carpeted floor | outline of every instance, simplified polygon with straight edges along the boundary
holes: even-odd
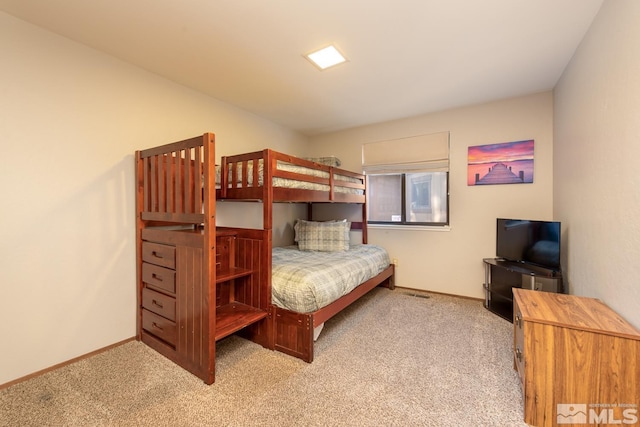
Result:
[[[218,343],[217,374],[215,384],[209,386],[139,342],[131,342],[0,391],[0,426],[457,426],[524,426],[521,394],[512,362],[512,324],[484,310],[482,302],[434,294],[424,298],[409,295],[401,289],[378,288],[327,323],[316,345],[315,361],[310,364],[233,336]]]

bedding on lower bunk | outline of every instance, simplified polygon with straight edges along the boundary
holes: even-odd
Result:
[[[277,177],[273,177],[273,186],[278,187],[300,189],[322,191],[329,191],[329,185],[322,184]],[[279,170],[317,177],[324,178],[329,178],[329,173],[325,171],[313,169],[302,166],[295,165],[278,160],[276,163]],[[363,190],[341,186],[340,181],[352,183],[360,183],[360,179],[334,173],[334,189],[336,192],[353,194],[363,194]],[[247,183],[249,187],[253,187],[253,162],[248,162],[247,167]],[[261,158],[258,163],[258,186],[263,186],[264,163]],[[219,166],[216,166],[216,185],[219,189],[221,171]],[[241,184],[242,168],[242,163],[239,163],[237,172],[238,178],[237,184]],[[231,171],[229,171],[229,189],[231,186]]]
[[[320,252],[299,250],[296,246],[280,247],[273,248],[272,255],[272,303],[276,306],[300,313],[310,313],[320,309],[352,291],[360,284],[381,273],[390,263],[390,257],[384,248],[374,245],[351,245],[348,251],[338,252]]]

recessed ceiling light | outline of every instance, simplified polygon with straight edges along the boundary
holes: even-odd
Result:
[[[347,61],[345,57],[341,54],[335,46],[331,45],[324,48],[310,53],[305,55],[305,57],[321,70],[323,70]]]

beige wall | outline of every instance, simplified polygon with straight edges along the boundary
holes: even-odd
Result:
[[[2,197],[0,262],[0,342],[0,384],[13,380],[135,335],[135,311],[134,180],[133,155],[135,150],[194,136],[210,130],[216,133],[218,154],[232,154],[269,147],[296,154],[306,147],[306,138],[241,110],[207,97],[85,47],[0,13],[0,51],[3,57],[0,73],[0,143],[3,161],[0,170],[0,193]]]
[[[554,91],[555,103],[554,154],[555,158],[554,215],[563,222],[564,264],[571,293],[600,298],[636,326],[640,327],[640,174],[638,163],[640,156],[640,26],[640,2],[633,0],[606,0],[601,9]]]
[[[346,169],[361,170],[361,144],[371,142],[445,131],[450,131],[450,231],[371,229],[369,242],[385,246],[393,258],[398,258],[397,286],[435,291],[479,298],[483,298],[482,284],[484,279],[482,258],[495,256],[496,217],[552,219],[552,161],[552,94],[548,92],[538,94],[357,128],[312,138],[311,145],[312,155],[335,155],[340,157]],[[535,167],[533,184],[488,186],[480,187],[467,186],[467,150],[469,146],[522,140],[535,139]]]

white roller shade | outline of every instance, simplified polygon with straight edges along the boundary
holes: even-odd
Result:
[[[435,134],[423,135],[363,144],[362,151],[362,162],[364,172],[369,174],[378,173],[401,173],[449,171],[449,132],[441,132]]]

